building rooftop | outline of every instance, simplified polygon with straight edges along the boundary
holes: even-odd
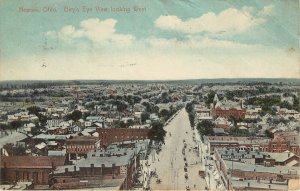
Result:
[[[66,140],[66,143],[71,143],[86,142],[96,142],[100,139],[98,137],[88,136],[76,136],[72,138]]]
[[[278,153],[265,152],[265,154],[270,156],[270,158],[272,158],[276,160],[276,162],[283,162],[292,157],[296,155],[294,154],[293,153],[289,151],[284,151],[286,152]]]
[[[204,136],[204,141],[207,142],[209,141],[210,143],[219,142],[228,142],[232,143],[247,144],[268,144],[271,140],[270,138],[256,137],[241,137],[223,136]]]
[[[242,158],[246,159],[255,158],[263,158],[263,152],[252,151],[246,152],[248,151],[238,151],[234,149],[219,148],[214,151],[217,151],[219,154],[224,160],[233,158],[234,159],[238,159]]]
[[[115,155],[105,155],[100,155],[104,153],[101,151],[92,152],[88,154],[89,156],[85,159],[78,161],[75,165],[70,165],[60,166],[55,169],[54,173],[61,173],[65,172],[66,167],[67,168],[69,172],[75,171],[74,170],[74,166],[79,170],[80,167],[91,167],[91,165],[94,165],[94,167],[102,167],[102,165],[105,165],[105,167],[112,167],[113,165],[118,166],[127,166],[130,162],[134,155],[135,150],[127,149],[125,155],[124,151],[121,155],[116,155],[116,153],[114,153]],[[126,149],[122,150],[123,151],[125,150]]]
[[[52,165],[56,166],[60,166],[64,165],[65,161],[65,156],[57,156],[53,157],[45,156],[5,156],[1,157],[1,168],[11,168],[52,168]]]
[[[279,166],[267,167],[268,166],[257,165],[247,164],[239,162],[227,160],[224,160],[224,162],[227,167],[227,169],[239,170],[242,171],[250,171],[255,172],[253,171],[259,172],[263,172],[281,174],[288,174],[299,175],[299,168],[297,167]]]
[[[242,189],[251,190],[249,189],[256,190],[268,189],[275,190],[288,190],[288,186],[286,182],[278,183],[275,184],[275,182],[271,184],[268,182],[262,182],[264,181],[259,182],[255,180],[246,180],[242,181],[236,180],[231,180],[232,184],[235,189]],[[270,184],[270,189],[269,187]]]

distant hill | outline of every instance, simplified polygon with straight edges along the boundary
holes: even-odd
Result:
[[[2,87],[14,85],[16,86],[29,85],[34,85],[32,84],[50,86],[64,85],[68,85],[101,84],[126,84],[126,83],[130,84],[153,83],[160,83],[183,84],[242,84],[263,83],[276,84],[280,83],[289,84],[300,85],[300,79],[292,78],[294,79],[280,78],[218,78],[214,79],[197,79],[175,80],[29,80],[7,81],[0,81],[1,88]]]

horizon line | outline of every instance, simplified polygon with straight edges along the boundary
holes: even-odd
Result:
[[[173,79],[129,79],[52,79],[54,80],[48,79],[30,79],[10,80],[1,80],[0,78],[0,82],[13,82],[32,81],[183,81],[202,80],[246,80],[289,80],[293,80],[300,81],[300,78],[296,78],[280,77],[256,77],[258,78],[250,77],[245,77],[239,78],[241,77],[234,78],[236,77],[230,78],[223,77],[219,78],[201,78]]]

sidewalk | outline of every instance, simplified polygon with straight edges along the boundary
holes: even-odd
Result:
[[[196,141],[199,143],[199,148],[200,156],[198,157],[203,157],[199,159],[201,164],[203,169],[205,169],[205,173],[206,173],[205,179],[208,187],[210,191],[211,190],[221,191],[226,190],[220,179],[220,175],[219,176],[218,180],[215,179],[214,171],[216,171],[215,174],[220,174],[218,171],[216,167],[215,160],[210,160],[211,156],[212,157],[208,151],[208,150],[207,146],[203,143],[198,132],[196,128],[194,129]],[[202,163],[201,163],[201,159],[202,159]]]

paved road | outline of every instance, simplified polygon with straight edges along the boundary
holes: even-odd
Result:
[[[150,188],[156,190],[185,190],[188,186],[192,189],[203,190],[206,186],[206,181],[198,175],[198,171],[200,170],[201,166],[199,163],[198,150],[193,148],[197,147],[197,145],[193,140],[193,135],[194,131],[190,127],[188,116],[185,110],[181,109],[178,114],[165,128],[167,134],[165,140],[165,145],[162,145],[162,150],[157,154],[154,152],[151,153],[148,160],[148,164],[150,164],[149,169],[144,168],[144,171],[156,171],[158,177],[162,182],[158,184],[156,182],[157,178],[153,177],[150,180]],[[185,163],[187,163],[187,172],[184,171]],[[185,174],[187,174],[189,178],[185,179]],[[185,152],[184,156],[182,152],[183,148]],[[185,142],[187,147],[184,149]]]

